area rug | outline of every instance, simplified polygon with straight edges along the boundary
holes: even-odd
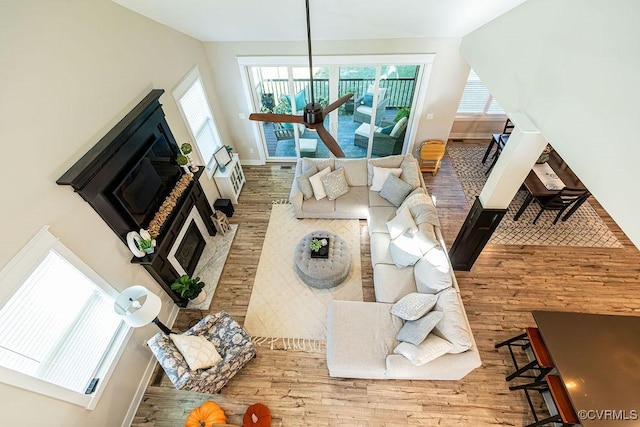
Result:
[[[335,299],[361,301],[363,297],[361,275],[360,250],[360,229],[358,220],[296,219],[292,204],[273,204],[268,226],[260,258],[245,320],[244,327],[251,336],[260,337],[288,338],[324,341],[326,336],[326,322],[327,308],[330,301]],[[294,270],[293,256],[295,247],[301,238],[307,234],[317,230],[328,230],[338,235],[345,240],[350,248],[352,263],[350,273],[343,283],[331,289],[314,289],[303,283]]]
[[[522,190],[517,192],[500,224],[492,236],[490,243],[509,245],[542,245],[622,248],[622,245],[589,203],[585,202],[566,222],[560,221],[554,226],[553,221],[557,213],[553,211],[545,211],[535,225],[531,223],[539,211],[539,206],[534,202],[529,205],[518,221],[512,220],[526,197],[526,191]],[[473,203],[485,184],[487,177],[485,173],[490,164],[490,158],[485,165],[481,163],[486,147],[478,146],[449,146],[447,151],[459,180],[462,186],[469,205]]]
[[[234,238],[238,228],[238,224],[230,224],[231,231],[224,235],[219,233],[214,236],[204,235],[207,244],[194,271],[193,277],[200,277],[201,281],[205,283],[205,287],[203,289],[206,293],[206,299],[199,304],[193,304],[191,301],[186,308],[191,309],[197,309],[208,310],[216,289]]]

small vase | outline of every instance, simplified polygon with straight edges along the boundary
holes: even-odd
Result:
[[[147,254],[153,254],[154,252],[154,248],[152,247],[142,250]]]
[[[191,302],[192,304],[197,305],[205,301],[206,299],[206,292],[203,290],[201,290],[201,291],[196,298],[192,299]]]

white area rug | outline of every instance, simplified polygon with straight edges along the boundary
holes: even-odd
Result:
[[[361,301],[363,297],[362,288],[360,256],[360,229],[358,220],[295,219],[293,205],[285,204],[273,204],[272,209],[245,321],[244,327],[250,335],[258,337],[293,338],[324,341],[326,336],[326,318],[328,303],[333,299]],[[316,230],[327,230],[336,233],[346,241],[351,249],[352,261],[351,271],[343,283],[332,289],[314,289],[303,283],[294,270],[293,256],[295,247],[303,236]]]
[[[194,304],[190,301],[187,307],[189,309],[197,309],[208,310],[216,289],[234,238],[238,228],[238,224],[231,224],[231,231],[225,235],[218,233],[214,236],[204,235],[207,244],[195,269],[193,277],[200,277],[201,281],[205,283],[205,287],[203,289],[206,293],[206,298],[201,304]]]

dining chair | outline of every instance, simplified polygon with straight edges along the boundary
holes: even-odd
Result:
[[[546,210],[551,210],[558,211],[553,223],[555,225],[565,211],[569,210],[563,219],[565,222],[589,196],[589,190],[565,187],[559,192],[552,196],[534,196],[530,193],[528,193],[523,203],[513,219],[517,221],[532,201],[534,201],[540,206],[540,210],[532,223],[535,224],[541,215]]]
[[[547,425],[551,424],[556,425],[560,422],[562,426],[569,426],[581,424],[581,422],[572,405],[565,387],[560,377],[554,374],[547,374],[544,380],[523,385],[518,388],[524,391],[531,409],[534,422],[527,425],[526,427],[534,427]],[[551,398],[552,406],[548,407],[549,415],[541,420],[533,404],[532,406],[529,392],[534,391],[544,394],[548,393]]]
[[[484,155],[482,161],[484,165],[488,157],[494,146],[497,146],[496,151],[493,158],[494,160],[493,162],[494,164],[500,154],[497,150],[502,150],[507,141],[515,126],[510,119],[507,119],[502,134],[493,134],[491,141]],[[492,165],[489,170],[491,169]]]

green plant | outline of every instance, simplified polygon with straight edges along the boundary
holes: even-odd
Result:
[[[140,229],[139,233],[141,238],[139,241],[135,242],[139,249],[146,252],[155,247],[156,243],[148,231],[144,229]]]
[[[181,150],[184,155],[188,155],[189,154],[193,151],[190,143],[183,143],[180,147]]]
[[[181,154],[179,154],[176,158],[177,163],[181,166],[185,166],[189,163],[188,159],[185,155]]]
[[[192,278],[187,275],[182,275],[171,285],[171,289],[175,291],[183,298],[194,299],[198,296],[205,285],[203,282],[201,282],[199,277]]]
[[[328,243],[326,239],[321,239],[313,238],[310,242],[309,246],[312,251],[317,252]]]
[[[410,114],[410,108],[406,107],[404,107],[399,109],[394,119],[394,122],[396,122],[400,120],[401,118],[406,117],[408,118]]]

